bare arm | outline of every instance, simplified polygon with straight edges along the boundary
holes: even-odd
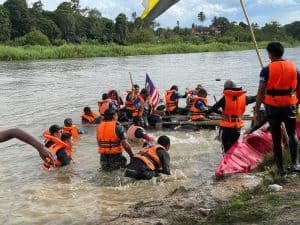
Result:
[[[131,159],[132,156],[133,158],[133,153],[130,145],[126,139],[123,139],[121,142],[121,143],[125,150],[127,152]]]
[[[49,160],[54,164],[55,158],[48,150],[45,146],[35,139],[34,137],[22,130],[17,128],[12,128],[14,129],[3,130],[5,131],[0,131],[0,142],[4,142],[14,138],[18,139],[28,144],[34,146],[32,147],[36,148],[39,153],[40,157],[46,162],[50,161]]]
[[[256,99],[256,103],[254,109],[254,122],[256,126],[260,119],[259,116],[260,107],[262,103],[262,101],[264,97],[265,91],[265,87],[266,87],[265,83],[261,82],[260,82],[257,93]]]

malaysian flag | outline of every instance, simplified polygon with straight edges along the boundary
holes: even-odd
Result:
[[[160,95],[158,91],[155,87],[153,83],[148,74],[146,74],[146,76],[145,87],[149,90],[151,98],[151,104],[154,109],[155,109],[158,103],[159,103]]]

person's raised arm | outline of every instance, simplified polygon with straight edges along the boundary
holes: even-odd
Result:
[[[55,156],[51,153],[48,150],[43,144],[38,141],[32,136],[26,132],[20,129],[16,128],[11,128],[13,129],[3,130],[5,131],[0,131],[0,142],[4,142],[14,138],[18,139],[32,146],[37,149],[42,160],[46,162],[50,161],[49,160],[50,158],[51,163],[54,164],[55,158]]]

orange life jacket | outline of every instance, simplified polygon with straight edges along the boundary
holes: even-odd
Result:
[[[171,96],[177,91],[173,90],[167,90],[165,93],[165,99],[167,110],[168,112],[172,112],[173,111],[177,108],[178,104],[178,99],[177,99],[173,101],[171,98]]]
[[[237,91],[231,90],[224,90],[223,92],[225,99],[225,106],[222,112],[222,118],[220,122],[220,126],[222,127],[233,128],[241,128],[243,125],[243,121],[241,117],[245,111],[246,105],[246,94],[245,96],[246,91],[242,90]]]
[[[73,139],[78,139],[79,137],[79,135],[78,130],[76,125],[72,125],[71,127],[64,127],[63,130],[64,133],[69,133],[71,134]]]
[[[98,152],[101,154],[117,154],[122,153],[123,150],[121,146],[121,141],[118,136],[117,136],[115,131],[117,123],[117,121],[102,121],[99,125],[97,131],[97,138],[99,146],[99,148]]]
[[[111,99],[105,99],[107,100],[99,101],[98,102],[98,106],[100,114],[102,119],[104,118],[104,112],[109,108],[111,101]]]
[[[127,136],[129,140],[136,142],[140,142],[144,139],[142,138],[136,138],[135,133],[138,128],[142,129],[144,132],[144,128],[143,128],[139,126],[132,125],[128,128],[127,132]]]
[[[132,97],[132,90],[128,90],[127,93],[127,95],[125,101],[125,108],[129,111],[127,112],[132,113],[134,109],[133,101],[134,103],[134,101]]]
[[[160,159],[157,154],[157,149],[160,148],[166,150],[164,147],[158,144],[156,144],[156,145],[144,148],[141,149],[138,153],[133,156],[140,159],[147,165],[147,167],[152,170],[154,170],[153,171],[161,168],[162,166],[161,160]]]
[[[297,103],[296,89],[297,85],[297,70],[295,65],[291,62],[282,60],[283,61],[274,61],[269,64],[269,75],[268,80],[266,86],[266,91],[264,99],[264,103],[271,106],[280,107],[286,107],[294,105]]]
[[[196,96],[198,97],[193,97],[192,99],[193,103],[191,109],[190,108],[191,116],[191,120],[194,121],[201,119],[203,119],[205,117],[205,113],[203,112],[201,112],[201,110],[195,107],[196,104],[198,100],[202,101],[205,105],[205,106],[207,110],[207,99],[202,97],[200,97]]]
[[[60,142],[62,143],[52,145],[49,149],[49,150],[52,154],[56,156],[57,151],[58,151],[64,148],[65,149],[68,156],[72,159],[73,157],[73,152],[71,146],[66,143],[62,141]],[[55,162],[55,166],[61,166],[61,161],[56,158]],[[51,166],[51,164],[47,162],[44,162],[44,167],[49,169]]]
[[[55,136],[51,135],[49,131],[44,131],[43,136],[45,139],[44,141],[45,145],[50,141],[54,142],[54,144],[62,144],[65,142],[61,141],[61,139]]]
[[[98,116],[97,115],[95,112],[92,112],[92,115],[87,115],[83,113],[82,115],[81,113],[81,117],[85,119],[90,123],[93,123]]]
[[[142,116],[144,112],[144,107],[140,108],[139,109],[134,106],[134,110],[132,114],[133,117],[140,116]],[[145,102],[143,98],[139,95],[137,95],[137,98],[139,98],[140,104],[144,104]]]
[[[189,90],[188,93],[186,100],[186,108],[191,109],[192,106],[194,102],[193,98],[196,97],[197,97],[197,91],[195,90]]]

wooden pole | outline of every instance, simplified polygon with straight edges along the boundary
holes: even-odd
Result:
[[[261,68],[263,68],[263,65],[262,60],[260,56],[256,40],[253,30],[248,17],[243,1],[244,0],[240,0],[240,3],[242,7],[247,23],[250,30],[251,35],[253,43],[254,43],[256,52]]]

